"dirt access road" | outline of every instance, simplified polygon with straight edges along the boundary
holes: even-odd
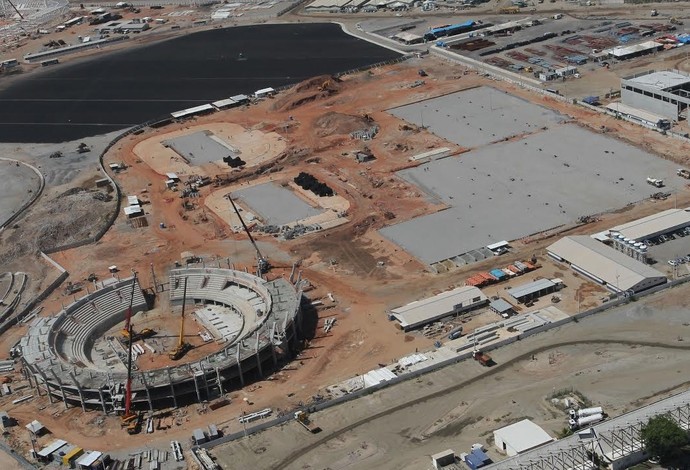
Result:
[[[688,387],[687,375],[690,370],[690,345],[681,340],[690,333],[690,317],[685,309],[690,286],[686,285],[654,296],[521,341],[491,353],[498,365],[490,369],[483,368],[473,361],[467,361],[340,406],[311,415],[315,422],[325,430],[322,434],[310,435],[294,422],[213,450],[222,466],[231,462],[241,467],[252,462],[254,468],[301,469],[427,468],[429,455],[450,447],[458,452],[467,451],[472,444],[478,442],[489,448],[489,454],[495,461],[503,458],[492,446],[492,430],[528,417],[541,425],[553,436],[566,424],[565,413],[553,407],[546,397],[555,391],[570,386],[614,416]]]

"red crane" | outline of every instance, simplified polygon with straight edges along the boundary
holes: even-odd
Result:
[[[132,326],[131,319],[135,292],[137,281],[137,273],[133,270],[132,286],[129,306],[126,312],[125,323],[125,328],[128,332],[128,353],[127,374],[125,398],[125,410],[121,421],[126,422],[130,421],[137,416],[131,412],[131,389],[132,367]]]

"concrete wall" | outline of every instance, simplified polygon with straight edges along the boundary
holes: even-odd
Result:
[[[678,120],[678,106],[672,103],[665,102],[655,98],[646,96],[642,94],[621,88],[621,99],[624,104],[653,113],[660,115],[673,120]],[[675,99],[679,99],[679,97],[674,97]]]

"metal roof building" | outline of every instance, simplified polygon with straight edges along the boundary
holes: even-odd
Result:
[[[609,234],[614,233],[619,233],[625,237],[636,241],[640,241],[658,236],[663,234],[681,229],[690,225],[690,208],[684,209],[670,209],[624,224],[614,227],[609,230]]]
[[[516,287],[508,290],[509,295],[511,296],[520,303],[535,299],[553,292],[560,288],[559,284],[549,279],[540,279],[533,282]]]
[[[606,108],[610,110],[628,117],[645,125],[660,128],[664,127],[665,123],[669,121],[663,116],[640,109],[621,103],[616,102],[607,105]]]
[[[490,302],[490,309],[496,313],[500,315],[509,315],[515,312],[513,305],[512,305],[500,297],[499,299]]]
[[[488,304],[488,299],[478,288],[471,286],[465,286],[441,293],[432,297],[416,301],[390,311],[390,316],[399,322],[401,328],[405,331],[417,328],[445,317],[458,314]]]
[[[638,292],[667,282],[667,278],[659,271],[587,236],[568,236],[547,247],[548,254],[554,259],[568,263],[576,271],[605,286],[615,292],[629,291]]]
[[[514,456],[553,441],[555,440],[550,436],[539,426],[527,419],[494,431],[494,438],[496,447],[500,450],[504,451],[509,456]]]

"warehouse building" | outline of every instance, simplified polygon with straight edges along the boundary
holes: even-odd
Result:
[[[562,281],[559,279],[548,280],[550,279],[538,279],[536,281],[513,288],[508,290],[508,293],[519,303],[523,303],[531,301],[559,290],[563,287]]]
[[[624,224],[614,227],[609,230],[609,237],[612,238],[617,234],[636,242],[641,242],[662,235],[677,231],[690,226],[690,207],[683,209],[670,209]]]
[[[508,318],[516,313],[515,312],[513,305],[501,298],[491,301],[489,305],[490,310],[504,318]]]
[[[405,331],[409,331],[449,316],[456,315],[487,305],[489,300],[478,288],[470,286],[463,286],[422,300],[416,301],[390,311],[388,318],[399,321],[399,327]]]
[[[623,104],[659,115],[669,120],[678,121],[680,115],[690,104],[690,74],[676,70],[668,70],[666,71],[650,71],[637,74],[621,79],[621,98]]]
[[[626,117],[632,121],[647,127],[665,130],[671,129],[671,122],[663,116],[630,106],[623,103],[616,102],[606,106],[606,108],[615,113]]]
[[[548,254],[555,260],[569,264],[572,269],[615,292],[631,292],[635,293],[666,283],[667,279],[662,273],[641,262],[626,255],[588,236],[568,236],[547,247]]]
[[[663,45],[654,41],[648,41],[641,43],[628,46],[618,46],[605,50],[604,52],[608,53],[609,56],[619,60],[626,60],[648,54],[654,53],[662,49]]]
[[[555,440],[539,426],[528,419],[524,420],[494,431],[494,439],[496,447],[510,457],[523,453]]]

